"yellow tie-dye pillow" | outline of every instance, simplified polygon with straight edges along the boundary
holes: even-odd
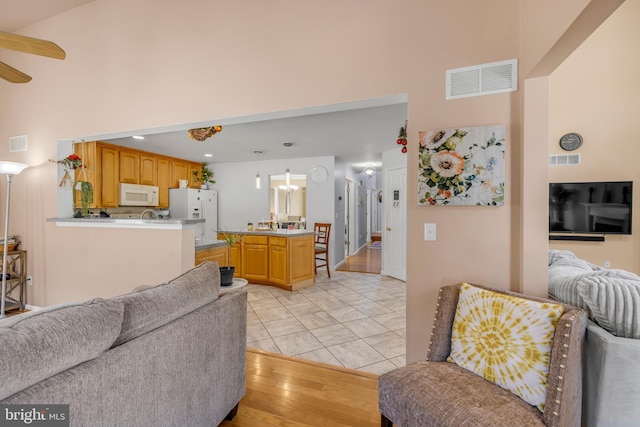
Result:
[[[456,310],[452,331],[450,360],[517,395],[527,402],[543,411],[545,402],[549,368],[550,353],[557,323],[563,312],[563,305],[538,302],[494,292],[463,283],[461,287],[459,300]]]

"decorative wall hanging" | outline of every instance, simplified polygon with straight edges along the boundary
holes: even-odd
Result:
[[[407,122],[405,119],[405,122],[404,127],[401,127],[399,133],[398,140],[397,138],[397,143],[398,145],[402,145],[402,150],[401,148],[402,153],[406,153],[407,151],[407,146],[406,148],[407,142]]]
[[[190,138],[201,142],[206,140],[206,139],[211,137],[222,130],[222,126],[211,126],[213,127],[196,128],[188,130],[188,135],[189,133]]]
[[[418,188],[418,205],[465,205],[498,206],[504,205],[504,169],[505,127],[501,125],[419,131]]]

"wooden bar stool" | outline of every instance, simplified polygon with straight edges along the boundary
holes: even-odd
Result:
[[[330,279],[330,273],[328,260],[329,258],[329,241],[331,225],[330,223],[314,223],[315,239],[315,263],[314,270],[317,275],[317,267],[321,267],[326,266],[328,276]],[[321,263],[317,264],[319,260]]]

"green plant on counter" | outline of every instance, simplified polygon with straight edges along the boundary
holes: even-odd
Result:
[[[231,264],[231,247],[235,244],[240,242],[242,237],[239,233],[232,232],[226,231],[218,231],[218,235],[219,239],[225,242],[227,246],[229,264]]]
[[[195,170],[193,172],[195,182],[201,182],[204,184],[215,184],[215,180],[213,180],[214,172],[209,168],[207,163],[203,162],[201,166],[201,171]]]

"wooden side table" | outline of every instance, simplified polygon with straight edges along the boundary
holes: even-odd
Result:
[[[6,270],[2,264],[2,259],[3,255],[0,255],[0,263],[2,274],[10,274],[6,281],[5,306],[5,312],[16,309],[24,310],[26,303],[27,262],[27,251],[23,250],[15,250],[7,252],[7,263]]]

